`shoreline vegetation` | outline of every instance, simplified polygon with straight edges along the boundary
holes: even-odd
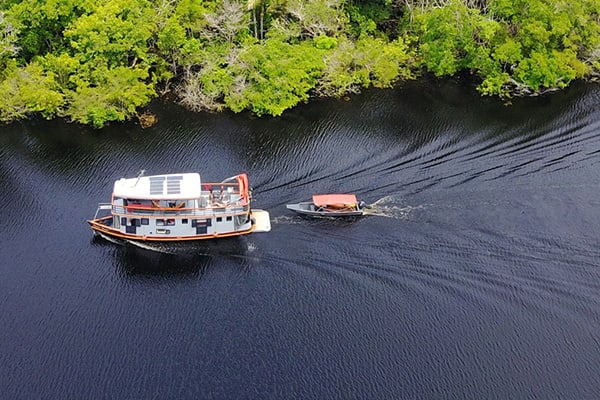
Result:
[[[111,122],[137,119],[145,127],[155,121],[141,110],[154,98],[170,95],[191,111],[247,111],[260,115],[278,116],[288,109],[315,97],[342,97],[368,87],[386,88],[428,73],[440,77],[470,73],[482,95],[502,97],[529,96],[567,87],[574,79],[592,80],[600,76],[600,0],[157,0],[3,0],[0,9],[0,121],[11,122],[37,114],[49,119],[58,117],[99,128]]]

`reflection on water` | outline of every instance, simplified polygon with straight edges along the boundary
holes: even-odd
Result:
[[[280,398],[597,398],[597,367],[600,363],[600,249],[600,200],[600,87],[577,85],[558,95],[515,100],[509,108],[496,99],[480,97],[475,91],[446,81],[420,82],[392,91],[367,91],[348,102],[333,100],[310,103],[276,118],[249,119],[247,115],[191,114],[175,106],[155,104],[160,123],[145,131],[130,123],[95,131],[59,121],[35,120],[3,127],[0,139],[1,222],[0,308],[2,312],[0,374],[6,378],[0,388],[6,398],[175,398],[179,399]],[[199,172],[204,180],[216,180],[244,171],[249,174],[255,207],[270,211],[273,231],[243,237],[182,244],[136,246],[95,240],[85,221],[92,216],[98,203],[109,200],[114,180],[136,174],[141,168],[153,173]],[[314,220],[291,214],[284,206],[310,197],[314,193],[355,193],[370,205],[365,216],[351,220]]]
[[[134,277],[144,276],[149,277],[174,278],[189,277],[200,278],[210,268],[212,261],[209,256],[200,255],[193,258],[182,255],[178,255],[165,253],[158,253],[153,250],[147,250],[139,248],[125,247],[115,252],[115,260],[117,264],[118,271],[125,276]]]
[[[95,235],[92,241],[94,245],[104,247],[116,246],[117,250],[113,253],[117,260],[120,268],[126,275],[156,275],[165,276],[187,274],[200,275],[218,260],[229,260],[246,266],[256,250],[256,246],[243,237],[225,238],[214,240],[206,240],[189,242],[156,243],[114,239]]]

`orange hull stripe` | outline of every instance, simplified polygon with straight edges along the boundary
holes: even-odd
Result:
[[[98,220],[87,220],[93,230],[104,233],[110,236],[126,239],[142,241],[157,241],[161,242],[170,241],[188,241],[201,240],[237,236],[252,233],[255,229],[255,225],[251,225],[250,229],[243,231],[218,234],[210,234],[190,236],[181,236],[177,237],[169,236],[142,236],[127,234],[125,234],[100,223],[98,222],[107,218],[96,219]]]

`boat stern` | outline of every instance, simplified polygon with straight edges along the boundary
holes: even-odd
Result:
[[[269,212],[265,210],[255,209],[252,212],[252,218],[254,225],[254,232],[268,232],[271,230],[271,226]]]

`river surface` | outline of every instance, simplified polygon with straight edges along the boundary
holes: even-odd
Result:
[[[277,118],[251,118],[247,115],[189,113],[174,105],[156,103],[152,107],[160,122],[145,131],[132,123],[116,124],[98,131],[59,121],[32,120],[0,127],[0,261],[0,398],[9,399],[600,399],[600,86],[579,84],[551,96],[514,100],[509,107],[497,99],[481,98],[472,88],[452,82],[419,81],[395,90],[370,90],[348,99],[316,101],[296,108]],[[85,220],[93,216],[98,202],[109,201],[114,179],[135,176],[144,168],[147,174],[199,172],[206,181],[217,181],[246,170],[249,176],[255,207],[270,211],[272,232],[187,246],[157,246],[151,250],[118,245],[94,238]],[[368,216],[350,221],[310,220],[290,214],[284,204],[308,199],[312,193],[353,192],[372,206]]]

